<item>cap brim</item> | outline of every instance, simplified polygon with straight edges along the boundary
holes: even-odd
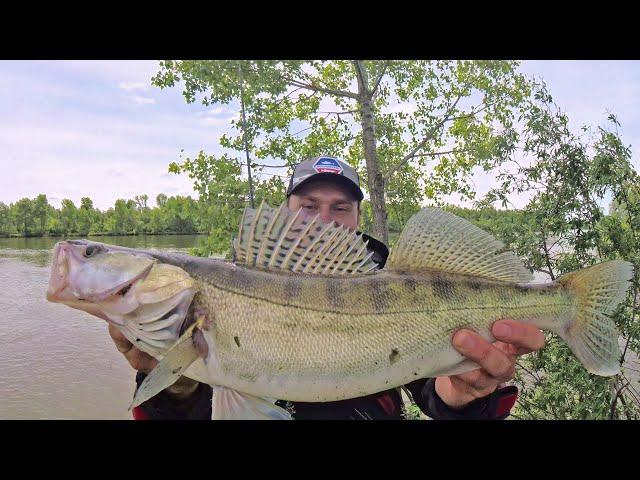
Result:
[[[321,180],[328,180],[332,182],[343,186],[351,192],[358,201],[362,201],[364,197],[362,190],[351,180],[343,175],[325,172],[322,173],[318,173],[309,177],[301,182],[292,189],[286,193],[289,196],[297,191],[302,187]]]

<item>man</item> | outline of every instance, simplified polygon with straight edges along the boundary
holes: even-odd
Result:
[[[493,324],[492,332],[497,341],[491,344],[472,331],[460,330],[453,336],[453,345],[463,355],[479,364],[482,368],[465,374],[417,380],[405,386],[422,411],[433,419],[502,419],[507,417],[516,400],[517,388],[500,386],[513,378],[517,356],[541,349],[544,344],[544,335],[535,326],[504,319]],[[308,160],[297,165],[287,191],[288,207],[292,210],[302,209],[303,215],[312,217],[318,214],[324,223],[334,221],[356,231],[358,226],[361,212],[360,205],[364,196],[355,170],[346,163],[336,158],[324,156]],[[398,390],[392,389],[364,397],[334,402],[291,402],[277,401],[278,405],[288,409],[294,419],[401,419],[404,413],[402,397]],[[181,380],[134,410],[134,418],[167,419],[211,419],[212,388],[182,376]],[[138,386],[156,364],[156,360],[137,349],[110,325],[109,329],[116,345],[138,373],[136,379]],[[384,244],[364,234],[379,269],[383,267],[389,252]]]

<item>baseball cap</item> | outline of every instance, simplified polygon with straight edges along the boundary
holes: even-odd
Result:
[[[344,161],[334,157],[326,156],[318,156],[302,162],[296,165],[287,190],[287,198],[302,186],[314,181],[322,179],[326,179],[343,185],[352,192],[356,199],[360,201],[365,197],[360,187],[359,177],[356,171],[348,164]]]

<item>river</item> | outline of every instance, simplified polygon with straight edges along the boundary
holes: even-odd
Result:
[[[0,419],[131,419],[128,409],[135,387],[135,372],[115,347],[109,335],[106,322],[81,311],[48,302],[45,298],[52,250],[57,238],[15,238],[0,240]],[[197,245],[201,236],[191,235],[160,235],[154,236],[97,237],[97,241],[131,247],[164,249],[175,251],[184,251]]]

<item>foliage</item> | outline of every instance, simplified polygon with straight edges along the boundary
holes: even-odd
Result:
[[[470,174],[477,167],[488,169],[498,165],[507,158],[517,137],[513,121],[519,106],[529,94],[529,82],[517,70],[518,62],[500,61],[230,61],[167,60],[160,63],[160,70],[151,81],[162,89],[181,84],[185,100],[190,103],[200,99],[204,105],[226,104],[243,99],[247,115],[246,139],[254,159],[271,160],[290,166],[315,155],[331,155],[343,157],[358,170],[371,199],[372,233],[385,242],[388,234],[387,213],[392,212],[401,219],[425,197],[438,200],[444,195],[455,192],[469,198],[474,196]],[[221,146],[238,152],[244,149],[242,124],[239,119],[232,122],[236,133],[221,137]],[[206,169],[198,168],[193,175],[204,174]]]

